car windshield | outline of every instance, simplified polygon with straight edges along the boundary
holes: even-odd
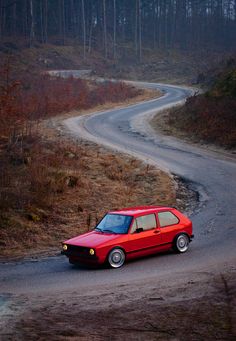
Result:
[[[116,214],[106,214],[100,222],[96,227],[95,229],[102,232],[112,233],[121,234],[127,234],[128,232],[129,227],[133,217],[131,216]]]

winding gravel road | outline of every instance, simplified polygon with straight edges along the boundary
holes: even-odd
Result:
[[[115,271],[106,269],[91,270],[83,268],[75,269],[69,265],[66,258],[59,255],[34,261],[30,260],[21,262],[0,264],[0,293],[24,293],[24,294],[62,291],[89,290],[99,287],[108,287],[120,284],[140,281],[159,280],[166,278],[174,279],[178,275],[182,274],[186,276],[191,272],[220,271],[225,266],[233,266],[236,262],[236,164],[233,157],[192,146],[173,138],[155,134],[150,126],[146,123],[147,117],[151,117],[157,111],[183,101],[191,94],[191,90],[187,88],[148,83],[141,83],[142,86],[161,89],[164,94],[161,98],[130,106],[126,108],[102,112],[82,117],[70,118],[64,122],[72,135],[85,138],[110,147],[139,157],[185,179],[193,188],[199,192],[200,205],[192,215],[195,238],[188,253],[180,255],[174,255],[170,253],[147,258],[128,263],[122,268]]]

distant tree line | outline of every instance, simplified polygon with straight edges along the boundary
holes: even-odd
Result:
[[[159,48],[163,49],[176,48],[191,50],[202,48],[217,49],[234,49],[236,40],[236,0],[14,0],[0,0],[0,40],[5,41],[9,38],[25,37],[31,46],[37,42],[44,44],[49,43],[63,44],[77,43],[83,46],[84,57],[94,49],[103,49],[105,57],[111,57],[115,59],[122,48],[127,48],[141,60],[143,48],[155,49]]]

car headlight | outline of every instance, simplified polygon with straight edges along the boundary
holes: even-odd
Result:
[[[63,250],[66,251],[67,251],[68,248],[66,244],[63,245]]]
[[[90,256],[91,255],[94,255],[95,254],[95,250],[91,248],[89,251]]]

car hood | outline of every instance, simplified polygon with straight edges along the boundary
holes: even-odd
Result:
[[[93,248],[97,247],[115,240],[119,240],[123,235],[112,234],[97,232],[98,231],[93,231],[73,238],[68,240],[64,241],[65,244],[69,244],[73,245],[86,247]]]

